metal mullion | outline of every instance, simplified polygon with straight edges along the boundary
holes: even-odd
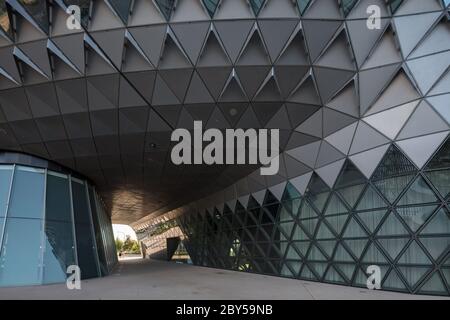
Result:
[[[40,275],[40,283],[43,284],[44,274],[44,267],[45,245],[45,238],[46,216],[46,207],[47,185],[47,177],[48,169],[44,169],[44,190],[43,203],[42,224],[41,236],[40,255],[41,260],[40,263],[40,268],[41,266]]]
[[[10,205],[12,191],[15,174],[16,164],[14,164],[13,167],[11,175],[11,179],[8,194],[8,199],[6,204],[5,213],[4,222],[2,230],[2,235],[0,239],[0,258],[1,258],[3,250],[3,245],[5,234],[9,209],[9,203]],[[1,264],[1,260],[0,262]]]
[[[75,224],[75,217],[73,203],[72,184],[72,177],[70,174],[68,177],[69,189],[70,199],[69,197],[71,211],[72,225],[71,223],[73,235],[73,246],[75,263],[79,268],[78,254],[77,245],[76,231]]]
[[[93,238],[94,250],[95,250],[94,255],[96,259],[97,268],[98,276],[101,277],[101,272],[100,263],[98,255],[98,249],[97,247],[95,229],[93,223],[92,209],[91,207],[88,189],[88,186],[85,180],[83,184],[84,185],[85,193],[87,199],[90,221],[90,225]]]

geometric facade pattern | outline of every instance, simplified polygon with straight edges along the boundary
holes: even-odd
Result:
[[[299,183],[286,182],[253,194],[203,209],[192,207],[168,222],[161,223],[156,226],[180,226],[186,237],[184,242],[194,264],[211,267],[222,268],[316,281],[365,287],[368,276],[366,272],[368,266],[377,265],[381,268],[382,289],[413,293],[446,295],[450,294],[450,138],[421,171],[393,144],[389,147],[370,179],[366,178],[350,160],[346,161],[332,189],[316,174],[309,175]],[[145,234],[144,240],[157,243],[151,234]]]
[[[114,240],[110,218],[106,212],[93,186],[87,182],[74,175],[40,165],[43,163],[29,157],[17,156],[17,154],[10,157],[16,161],[25,159],[30,165],[0,164],[0,286],[38,285],[65,282],[68,276],[67,271],[69,266],[78,265],[81,271],[81,279],[85,279],[108,275],[117,262]],[[1,153],[1,163],[8,163],[7,159],[11,154]]]
[[[137,230],[147,229],[157,217],[173,210],[203,213],[186,215],[185,230],[191,257],[196,263],[333,282],[359,285],[364,264],[375,262],[386,267],[385,287],[395,290],[448,293],[448,262],[444,253],[448,251],[447,159],[450,124],[450,21],[448,0],[295,0],[122,0],[85,1],[77,0],[31,1],[0,0],[0,148],[35,155],[58,163],[93,180],[114,222],[133,223]],[[280,128],[280,172],[274,176],[261,176],[254,166],[174,166],[170,160],[170,135],[175,128],[192,129],[194,120],[201,120],[206,128]],[[80,5],[82,29],[68,30],[66,5]],[[367,6],[376,4],[380,9],[379,28],[367,28]],[[226,218],[215,220],[218,216],[232,216],[231,225],[243,230],[238,238],[227,229]],[[239,241],[235,263],[228,254],[230,239]],[[215,249],[207,243],[215,240],[226,244]],[[195,225],[208,234],[194,234]],[[286,231],[279,224],[289,218]],[[222,231],[211,235],[218,224]],[[266,209],[275,203],[277,210]],[[324,211],[331,205],[334,213]]]
[[[448,1],[437,0],[369,1],[310,0],[220,1],[193,0],[81,1],[77,0],[33,1],[0,0],[0,147],[53,160],[87,176],[95,182],[115,221],[130,223],[153,212],[160,214],[221,189],[252,172],[256,168],[215,166],[177,167],[170,162],[170,134],[175,127],[192,128],[194,120],[202,120],[205,127],[226,128],[279,128],[287,170],[268,184],[313,170],[323,171],[329,184],[337,174],[339,161],[349,156],[359,160],[357,166],[368,176],[375,165],[361,160],[389,142],[396,141],[416,165],[420,166],[435,149],[443,136],[436,133],[448,131],[449,38]],[[66,5],[80,5],[82,29],[67,29]],[[366,9],[369,4],[377,4],[381,10],[380,29],[368,30]]]

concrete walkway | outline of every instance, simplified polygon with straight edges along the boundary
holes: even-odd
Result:
[[[192,266],[160,261],[136,259],[128,259],[120,262],[114,273],[107,277],[82,281],[82,290],[67,290],[65,284],[29,287],[0,288],[0,300],[9,299],[150,299],[168,299],[172,300],[183,299],[223,299],[227,300],[246,299],[250,300],[261,299],[305,299],[309,300],[320,299],[435,299],[440,297],[417,296],[390,292],[376,291],[290,279]]]

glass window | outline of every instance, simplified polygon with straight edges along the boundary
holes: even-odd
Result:
[[[102,274],[105,275],[108,273],[107,268],[105,252],[103,245],[102,233],[99,215],[99,212],[98,212],[94,193],[91,187],[88,187],[89,193],[90,205],[92,213],[92,218],[95,231],[95,237],[97,248]]]
[[[343,0],[342,2],[341,0],[341,5],[344,12],[344,15],[347,16],[355,5],[356,4],[358,0]]]
[[[5,233],[0,258],[0,286],[12,286],[25,285],[40,284],[41,244],[42,220],[36,219],[27,219],[7,218]]]
[[[44,31],[48,32],[49,24],[48,13],[47,2],[45,1],[31,0],[19,0],[19,1],[26,10],[33,18],[39,25]]]
[[[127,23],[129,13],[130,9],[131,0],[109,0],[109,2],[124,23]]]
[[[249,0],[250,5],[256,17],[258,15],[266,1],[267,0]]]
[[[44,174],[44,170],[25,167],[17,166],[15,171],[10,204],[8,213],[8,217],[25,218],[32,218],[43,219],[44,194],[45,190],[44,181],[45,179]]]
[[[297,5],[301,15],[303,15],[306,10],[308,7],[311,1],[312,0],[297,0]]]
[[[82,279],[97,277],[98,273],[94,240],[92,234],[90,214],[87,199],[85,185],[77,181],[73,180],[72,185],[73,203],[75,222],[78,263],[81,270],[81,275]]]
[[[0,166],[0,217],[2,217],[6,216],[6,206],[8,201],[10,185],[11,185],[11,179],[13,166]]]
[[[166,20],[170,20],[170,18],[172,14],[172,12],[175,6],[175,0],[155,0],[155,2],[166,19]]]
[[[71,223],[55,221],[46,221],[45,228],[44,270],[43,279],[43,283],[52,283],[63,282],[66,278],[66,271],[68,266],[76,264],[74,254],[75,250],[74,248],[73,229]]]
[[[72,223],[72,219],[70,197],[69,180],[67,176],[54,173],[49,173],[47,177],[46,207],[45,226],[44,271],[44,277],[43,282],[48,283],[63,282],[66,278],[66,271],[68,266],[75,264],[75,250]]]

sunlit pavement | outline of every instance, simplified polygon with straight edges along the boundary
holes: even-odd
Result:
[[[181,264],[130,257],[124,257],[111,275],[107,277],[87,280],[82,281],[81,290],[68,290],[64,284],[28,287],[0,288],[0,299],[146,299],[214,299],[237,300],[247,299],[251,300],[264,299],[303,299],[307,300],[326,299],[442,299],[441,297],[421,296],[356,288],[281,278],[247,273],[207,268]]]

